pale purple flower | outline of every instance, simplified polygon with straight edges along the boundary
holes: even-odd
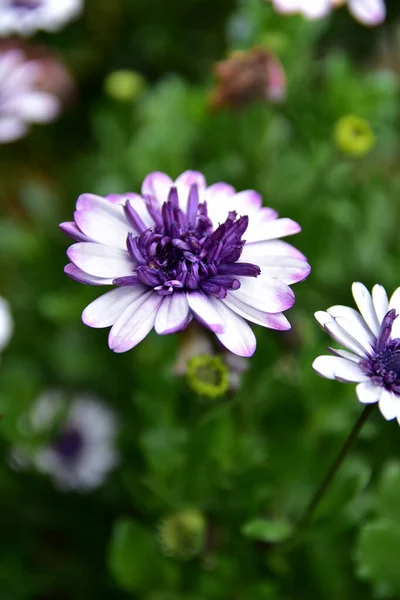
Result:
[[[82,0],[0,0],[0,36],[7,36],[11,34],[16,34],[24,36],[28,36],[34,33],[38,30],[44,30],[52,32],[57,31],[63,27],[66,23],[76,17],[82,11]]]
[[[262,207],[261,195],[251,190],[236,193],[233,187],[225,183],[217,183],[207,188],[204,176],[199,172],[185,171],[174,182],[166,174],[158,172],[148,175],[142,184],[142,195],[131,193],[102,197],[86,193],[79,197],[73,222],[60,224],[63,231],[78,242],[66,251],[71,262],[64,270],[71,278],[88,285],[114,285],[118,287],[99,297],[84,310],[82,317],[85,324],[95,328],[111,327],[108,346],[116,352],[124,352],[134,347],[154,328],[160,336],[185,329],[193,317],[214,332],[225,347],[240,356],[250,356],[255,352],[256,341],[253,331],[245,320],[273,329],[286,330],[291,326],[282,312],[292,307],[295,301],[290,285],[306,278],[311,270],[302,253],[279,238],[299,232],[300,226],[289,218],[279,219],[274,209]]]
[[[383,22],[386,16],[386,8],[384,0],[271,0],[276,10],[284,14],[300,13],[306,18],[311,20],[318,19],[325,17],[330,13],[333,8],[346,4],[351,14],[359,21],[365,25],[370,26],[375,26]]]
[[[312,365],[318,374],[329,379],[335,379],[342,382],[357,382],[356,392],[360,402],[366,404],[379,402],[380,411],[386,420],[397,418],[400,424],[400,318],[400,288],[396,288],[389,301],[385,290],[381,285],[375,285],[371,294],[362,283],[357,282],[353,284],[352,290],[359,312],[352,308],[340,305],[331,307],[326,312],[320,311],[315,314],[316,319],[325,331],[336,341],[345,346],[348,350],[328,349],[335,356],[319,356]]]
[[[105,480],[108,474],[118,464],[118,453],[116,447],[116,439],[118,427],[115,415],[103,402],[93,396],[79,395],[68,401],[63,393],[54,389],[41,395],[28,415],[23,415],[20,424],[20,428],[27,438],[40,435],[47,438],[46,443],[34,448],[19,447],[12,450],[11,461],[16,467],[25,468],[31,464],[41,472],[49,474],[58,488],[64,491],[70,490],[89,491],[101,485]]]
[[[54,120],[60,112],[61,105],[59,99],[55,96],[38,88],[42,72],[40,60],[26,60],[22,51],[18,49],[12,49],[0,53],[0,143],[6,143],[21,138],[26,134],[31,123],[44,123]]]

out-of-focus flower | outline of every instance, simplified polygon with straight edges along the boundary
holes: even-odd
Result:
[[[50,474],[57,488],[64,490],[89,491],[103,484],[109,471],[115,467],[118,461],[118,455],[115,444],[118,428],[114,413],[98,399],[90,396],[76,396],[68,403],[62,393],[54,391],[46,393],[39,397],[32,410],[21,425],[22,431],[33,436],[41,435],[47,438],[46,442],[30,451],[18,448],[12,454],[26,456],[26,461],[34,466],[40,471]]]
[[[272,329],[285,330],[291,326],[282,312],[293,306],[295,298],[289,285],[304,280],[311,270],[303,254],[279,238],[299,232],[300,226],[290,219],[279,219],[274,209],[262,207],[261,195],[251,190],[238,193],[227,183],[217,183],[207,188],[204,176],[200,172],[186,171],[173,182],[166,174],[157,172],[148,175],[142,184],[142,195],[131,193],[101,197],[87,193],[79,197],[74,221],[61,224],[63,231],[78,242],[66,251],[71,262],[64,270],[71,278],[89,285],[114,285],[119,287],[94,300],[83,312],[83,322],[89,326],[99,328],[112,326],[109,336],[109,347],[116,352],[124,352],[134,347],[154,328],[160,336],[184,330],[194,317],[213,332],[227,349],[241,356],[252,356],[256,347],[256,338],[246,320]]]
[[[217,84],[211,92],[210,105],[213,111],[225,106],[239,108],[259,99],[275,102],[283,101],[286,94],[286,77],[282,66],[278,58],[271,52],[261,47],[254,47],[247,51],[238,51],[232,52],[228,59],[219,62],[214,65],[214,72],[218,80]]]
[[[386,16],[386,8],[384,0],[271,0],[276,10],[282,13],[287,14],[300,13],[306,18],[311,20],[323,18],[327,16],[333,8],[346,4],[351,14],[359,21],[363,24],[369,26],[376,26],[383,22]]]
[[[40,82],[43,75],[43,68],[39,60],[26,60],[23,51],[16,48],[0,52],[0,143],[6,143],[21,138],[26,134],[31,123],[45,123],[54,120],[59,114],[61,107],[60,101],[55,95],[40,89]]]
[[[13,321],[10,310],[8,302],[4,298],[0,297],[0,351],[3,351],[8,344],[10,340],[13,330]]]
[[[202,513],[194,509],[190,509],[170,515],[161,520],[159,527],[159,534],[161,546],[163,553],[172,558],[184,561],[189,560],[199,555],[204,548],[206,535],[206,521]]]
[[[362,156],[366,154],[371,150],[375,143],[375,136],[371,128],[369,122],[355,115],[347,115],[338,120],[334,129],[334,139],[337,146],[342,152],[356,156]]]
[[[356,282],[351,289],[359,312],[352,308],[339,305],[329,308],[326,312],[320,311],[314,314],[322,328],[336,341],[345,346],[348,350],[328,349],[335,356],[319,356],[312,365],[318,374],[329,379],[335,379],[342,382],[358,382],[356,390],[359,401],[364,404],[379,403],[380,411],[386,420],[397,418],[400,424],[400,321],[398,317],[400,310],[400,288],[396,289],[389,301],[385,289],[379,285],[375,285],[372,291],[372,296],[362,283]]]
[[[57,31],[63,27],[67,22],[78,16],[82,9],[82,0],[0,0],[0,36],[7,36],[11,34],[16,34],[24,36],[28,36],[34,33],[38,30],[44,30],[52,32]]]
[[[188,362],[186,376],[189,387],[199,395],[214,398],[222,396],[228,391],[229,385],[229,371],[227,366],[223,361],[220,355],[206,355],[193,356]]]
[[[145,87],[145,81],[141,74],[132,70],[124,70],[112,71],[104,80],[104,88],[107,94],[113,99],[122,102],[128,102],[134,100],[140,96]]]

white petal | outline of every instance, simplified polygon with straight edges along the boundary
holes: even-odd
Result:
[[[92,242],[81,242],[71,246],[67,251],[68,258],[78,267],[87,273],[96,277],[111,278],[117,278],[132,275],[134,264],[128,252],[123,250],[106,246]]]
[[[256,339],[251,327],[247,324],[245,320],[233,312],[229,308],[225,306],[221,300],[212,297],[211,301],[214,307],[222,317],[224,324],[224,333],[216,333],[217,338],[226,348],[235,354],[245,357],[249,357],[253,355],[256,348]]]
[[[128,234],[132,231],[132,226],[130,226],[124,214],[122,207],[114,204],[101,197],[89,194],[83,194],[78,201],[79,208],[74,214],[74,219],[80,230],[90,238],[95,241],[105,245],[126,250],[126,243]]]
[[[155,322],[155,330],[157,334],[162,335],[173,333],[181,330],[185,328],[188,322],[189,312],[189,305],[186,296],[184,292],[174,292],[173,294],[165,296],[163,301],[158,310]]]
[[[386,8],[383,0],[348,0],[348,7],[353,16],[362,23],[368,26],[375,26],[383,22],[386,16]]]
[[[376,403],[379,399],[381,395],[382,391],[381,386],[374,385],[371,381],[367,381],[361,383],[356,386],[356,390],[357,396],[360,402],[364,404],[369,404]]]
[[[4,298],[0,297],[0,350],[4,349],[8,343],[11,337],[13,330],[13,321],[10,310],[8,302]]]
[[[312,366],[317,373],[322,376],[329,379],[335,379],[344,382],[358,382],[367,381],[369,378],[361,369],[358,364],[339,357],[331,356],[320,356],[316,359],[315,359]]]
[[[100,286],[105,285],[112,285],[113,279],[111,278],[106,278],[96,277],[88,274],[83,271],[73,264],[69,262],[64,268],[64,272],[72,279],[81,283],[88,285]]]
[[[24,136],[27,132],[27,125],[19,118],[11,116],[7,117],[0,117],[0,143],[6,143],[14,141]]]
[[[373,287],[372,291],[372,295],[374,306],[376,313],[378,321],[381,324],[384,318],[388,311],[388,299],[386,291],[384,287],[378,284]]]
[[[273,314],[258,310],[240,301],[235,294],[235,292],[228,292],[227,297],[221,301],[232,310],[244,318],[256,324],[276,330],[287,330],[291,328],[291,326],[289,322],[283,314],[279,312]]]
[[[321,327],[325,330],[325,325],[328,323],[333,323],[334,319],[328,312],[324,311],[318,311],[314,313],[314,316],[317,321]]]
[[[284,311],[292,307],[295,301],[294,292],[285,283],[270,277],[261,275],[256,278],[242,277],[236,278],[240,281],[241,287],[234,292],[238,299],[252,307],[262,311],[272,313]]]
[[[332,6],[331,0],[307,0],[303,6],[303,13],[305,17],[311,20],[318,19],[325,17],[330,13]]]
[[[379,401],[379,408],[383,416],[387,420],[391,420],[399,416],[400,416],[400,398],[393,393],[383,388]]]
[[[245,237],[246,241],[251,243],[256,242],[271,240],[298,233],[302,230],[297,223],[288,218],[284,218],[267,221],[258,221],[255,217],[249,220],[249,226],[245,233]]]
[[[361,339],[367,344],[367,348],[369,351],[376,337],[372,333],[362,316],[353,308],[341,305],[336,305],[327,309],[327,311],[335,320],[342,319],[346,322],[346,328],[344,324],[340,323],[343,328],[347,330],[348,327],[353,327],[352,331],[349,330],[350,334],[361,343]]]
[[[289,285],[295,283],[302,281],[311,273],[311,266],[303,260],[285,257],[270,257],[263,260],[264,264],[259,263],[258,264],[261,268],[261,274],[278,279]],[[269,262],[271,264],[265,264]]]
[[[180,208],[186,213],[188,202],[189,195],[190,191],[192,185],[197,185],[200,195],[206,187],[206,182],[204,177],[202,173],[195,171],[191,171],[189,170],[184,172],[175,180],[174,184],[177,189]]]
[[[187,292],[187,299],[191,310],[195,315],[197,319],[214,332],[222,333],[224,329],[224,322],[218,311],[214,307],[209,298],[201,292],[195,291]]]
[[[270,241],[246,243],[242,251],[241,257],[241,261],[246,262],[251,262],[255,264],[262,265],[263,263],[263,259],[270,259],[276,256],[284,256],[291,257],[306,261],[306,257],[301,252],[291,245],[284,241],[280,240],[270,240]]]
[[[158,309],[163,299],[163,297],[155,292],[151,291],[142,296],[131,304],[122,314],[117,320],[110,331],[109,338],[109,346],[114,352],[119,353],[127,351],[131,349],[139,343],[150,332],[154,325]]]
[[[173,183],[172,179],[167,175],[161,172],[153,172],[148,175],[144,180],[142,186],[142,194],[145,195],[146,194],[151,196],[157,200],[160,206],[168,199],[168,195],[171,187]]]
[[[13,108],[20,117],[29,122],[45,123],[54,120],[60,112],[61,106],[60,101],[54,96],[48,93],[37,91],[24,94],[15,99],[13,104]]]
[[[376,315],[374,304],[371,295],[365,285],[359,282],[355,282],[352,286],[352,291],[354,299],[361,314],[366,323],[374,335],[378,336],[380,328],[380,324]]]
[[[125,310],[128,306],[149,290],[144,286],[136,285],[138,286],[127,286],[114,289],[106,293],[99,297],[86,307],[82,314],[82,321],[87,325],[94,328],[102,328],[111,326]]]
[[[343,358],[356,363],[359,364],[360,360],[360,357],[356,355],[351,352],[341,349],[331,348],[332,347],[328,348],[329,351],[336,356]]]
[[[356,323],[355,321],[351,321],[342,317],[337,317],[335,320],[337,324],[357,342],[367,353],[371,353],[374,340],[373,335],[365,328],[366,327]]]
[[[343,345],[350,350],[361,357],[365,357],[366,353],[364,348],[346,331],[335,321],[328,321],[324,324],[324,328],[334,340]]]
[[[397,315],[398,315],[394,322],[392,327],[391,338],[394,339],[400,337],[400,288],[397,288],[391,296],[388,308],[390,310],[395,309]]]

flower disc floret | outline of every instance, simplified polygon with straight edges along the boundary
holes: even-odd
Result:
[[[231,351],[242,356],[252,356],[256,346],[254,333],[245,320],[273,329],[284,330],[291,326],[282,312],[294,305],[294,295],[289,285],[305,279],[311,270],[305,257],[293,247],[277,238],[299,232],[298,224],[289,219],[280,219],[274,210],[263,207],[260,195],[251,190],[238,193],[228,184],[220,183],[207,187],[203,174],[187,170],[174,181],[162,173],[151,173],[143,182],[141,195],[129,192],[123,195],[112,194],[104,198],[90,194],[84,194],[78,198],[74,221],[61,224],[61,229],[77,242],[66,252],[71,262],[64,270],[71,278],[88,285],[113,285],[117,287],[91,303],[82,314],[84,323],[92,327],[112,327],[109,337],[109,347],[116,352],[123,352],[132,348],[144,338],[154,326],[157,334],[163,335],[183,330],[194,318],[216,334],[222,344]]]

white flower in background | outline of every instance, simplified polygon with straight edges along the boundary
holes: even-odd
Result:
[[[8,344],[12,334],[13,330],[13,321],[10,310],[8,302],[4,298],[0,297],[0,351],[2,351]]]
[[[7,36],[11,34],[16,34],[24,36],[28,36],[34,33],[38,30],[44,30],[52,32],[57,31],[63,27],[67,22],[78,16],[82,9],[82,0],[0,0],[0,36]]]
[[[335,356],[320,356],[313,362],[313,367],[318,374],[329,379],[335,379],[342,382],[358,382],[356,390],[359,401],[364,404],[379,403],[380,411],[386,420],[397,418],[400,424],[400,318],[400,288],[396,289],[389,301],[385,289],[379,285],[375,285],[371,294],[362,283],[357,282],[353,284],[352,290],[359,312],[352,308],[340,305],[315,313],[315,317],[321,326],[333,339],[349,350],[327,349]]]
[[[363,24],[369,26],[376,26],[383,22],[386,16],[386,8],[384,0],[271,0],[276,10],[284,14],[300,13],[306,18],[312,20],[326,17],[332,9],[346,4],[350,13],[359,21]]]
[[[115,446],[118,427],[114,413],[98,399],[91,396],[76,396],[68,403],[61,392],[51,391],[39,397],[30,414],[21,423],[21,431],[28,435],[44,436],[48,439],[45,444],[29,452],[29,462],[42,472],[50,474],[57,488],[64,490],[90,491],[104,483],[108,473],[118,464],[118,453]],[[12,454],[16,457],[27,453],[17,448]]]
[[[38,86],[42,73],[42,68],[40,60],[26,60],[23,52],[17,48],[0,52],[0,143],[5,143],[19,139],[26,134],[31,123],[44,123],[54,120],[60,112],[61,104],[56,96],[50,93],[42,91]]]

